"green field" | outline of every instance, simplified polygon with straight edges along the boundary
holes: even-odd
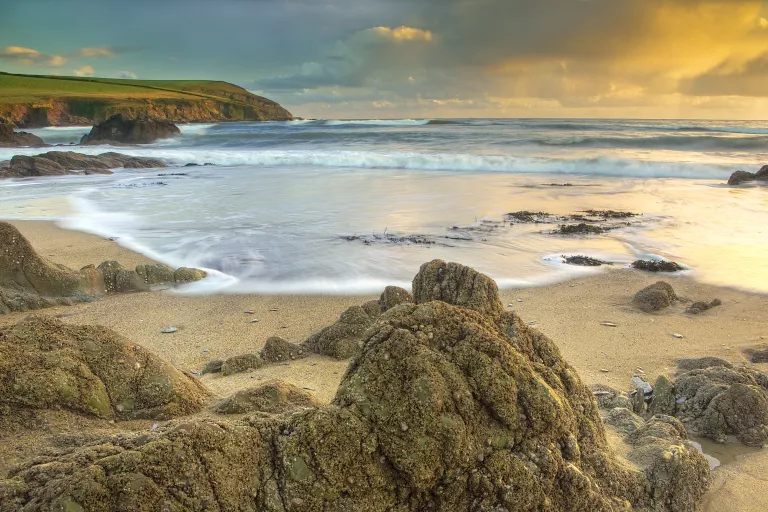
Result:
[[[9,74],[0,72],[0,111],[22,106],[29,108],[45,108],[55,102],[63,105],[70,114],[97,120],[111,113],[122,111],[136,112],[148,106],[164,108],[194,108],[202,102],[207,102],[206,107],[209,111],[213,108],[219,116],[233,120],[284,118],[292,116],[275,102],[253,94],[242,88],[226,82],[203,80],[142,80]]]

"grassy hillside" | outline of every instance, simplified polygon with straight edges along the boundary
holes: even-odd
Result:
[[[116,113],[134,115],[145,111],[157,117],[164,118],[177,122],[201,122],[291,119],[292,115],[275,102],[252,94],[240,87],[222,81],[190,80],[139,80],[25,75],[0,73],[0,114],[23,126],[80,124],[98,122]]]

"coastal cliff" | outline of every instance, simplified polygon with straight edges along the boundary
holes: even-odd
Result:
[[[0,115],[20,127],[65,126],[95,124],[119,113],[132,118],[144,113],[154,118],[179,123],[245,121],[272,121],[293,119],[293,115],[276,102],[253,94],[235,85],[218,81],[186,81],[132,80],[0,74]]]

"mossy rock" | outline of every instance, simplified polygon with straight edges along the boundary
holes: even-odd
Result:
[[[261,412],[273,414],[278,414],[297,409],[315,407],[316,405],[311,394],[292,385],[275,379],[259,386],[238,391],[218,404],[215,409],[219,414],[237,414],[255,412]]]
[[[637,292],[634,297],[633,301],[636,306],[643,311],[648,312],[655,312],[669,307],[674,301],[679,300],[671,285],[663,281],[660,281]]]
[[[140,418],[167,418],[199,411],[210,395],[198,381],[180,372],[142,347],[105,328],[96,326],[73,326],[45,317],[31,317],[4,331],[4,336],[0,337],[0,402],[19,408],[43,409],[60,408],[103,418],[135,419]]]
[[[260,354],[261,359],[267,363],[285,362],[306,357],[306,350],[302,347],[289,342],[279,337],[269,337]]]
[[[221,367],[221,372],[223,376],[227,376],[248,371],[248,370],[261,368],[264,364],[264,362],[258,354],[245,354],[231,357],[225,360]]]

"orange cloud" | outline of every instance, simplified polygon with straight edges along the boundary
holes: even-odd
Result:
[[[32,66],[39,65],[59,67],[63,65],[67,62],[67,58],[57,55],[48,55],[40,52],[34,49],[17,46],[7,46],[0,51],[0,60],[13,64],[23,66]]]
[[[110,57],[114,56],[113,50],[107,47],[93,47],[91,48],[84,48],[80,50],[79,55],[83,57]]]

